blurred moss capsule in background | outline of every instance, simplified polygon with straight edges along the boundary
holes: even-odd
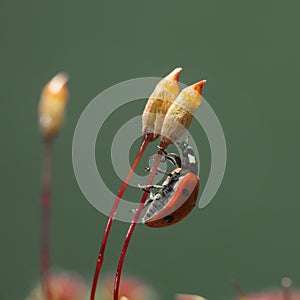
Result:
[[[69,93],[67,87],[68,78],[67,74],[63,73],[59,73],[49,81],[44,88],[41,95],[39,107],[39,117],[40,125],[43,137],[47,140],[51,140],[59,131],[61,129],[64,117],[66,104],[69,96]]]

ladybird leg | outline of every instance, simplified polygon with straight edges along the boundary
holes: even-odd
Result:
[[[138,188],[143,191],[149,193],[150,193],[150,190],[146,188],[148,187],[145,185],[139,185],[138,183]]]
[[[139,185],[137,186],[142,190],[149,192],[150,192],[149,189],[153,188],[157,189],[161,189],[163,187],[160,185],[141,185],[143,186]]]
[[[146,188],[152,188],[156,189],[160,189],[163,187],[160,185],[146,185]]]
[[[153,202],[153,199],[151,199],[151,195],[150,197],[144,204],[144,208],[145,208]],[[132,209],[128,212],[135,214],[138,210],[138,208],[134,209]]]
[[[169,153],[167,152],[159,146],[157,146],[158,149],[164,153],[166,159],[170,161],[173,165],[179,168],[181,167],[181,160],[180,156],[174,153]]]
[[[179,155],[178,157],[178,155],[174,153],[171,153],[165,156],[167,160],[169,160],[172,164],[178,168],[181,168],[181,159]]]
[[[149,173],[152,171],[149,167],[145,167],[144,170]]]
[[[149,205],[151,205],[149,204],[153,202],[152,198],[151,200],[150,198],[146,203],[145,201],[144,208],[145,208]],[[130,214],[131,213],[135,214],[138,210],[138,208],[130,210]]]
[[[157,174],[157,173],[164,174],[164,175],[168,175],[169,174],[159,169],[156,170],[156,176]],[[152,171],[153,170],[148,167],[145,167],[144,169],[147,173],[151,173]]]
[[[166,155],[168,155],[168,153],[160,146],[158,146],[156,147]]]
[[[151,205],[149,204],[153,202],[153,200],[151,196],[145,203],[144,206],[144,208],[148,206],[149,205]],[[152,194],[152,193],[151,192],[151,194]]]

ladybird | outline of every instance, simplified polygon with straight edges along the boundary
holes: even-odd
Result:
[[[167,153],[165,150],[161,149],[166,159],[172,163],[176,168],[168,174],[162,185],[149,185],[139,186],[140,189],[149,193],[150,195],[149,199],[145,202],[145,207],[148,206],[147,210],[142,219],[142,221],[146,226],[157,228],[170,226],[180,221],[187,216],[196,205],[197,198],[200,185],[200,181],[198,175],[198,164],[193,149],[188,143],[188,137],[185,142],[177,143],[182,152],[182,159],[177,154],[171,153]],[[152,193],[151,189],[155,189],[156,191]],[[148,167],[147,171],[151,171]]]

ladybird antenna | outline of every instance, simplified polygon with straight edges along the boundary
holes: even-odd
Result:
[[[236,279],[233,279],[232,282],[233,287],[235,288],[239,295],[240,299],[241,300],[246,300],[246,296],[239,283]]]
[[[292,290],[291,288],[292,284],[292,280],[290,278],[286,277],[281,280],[282,291],[283,293],[283,300],[291,300],[292,298]]]
[[[105,251],[107,243],[108,238],[114,218],[122,196],[128,184],[131,179],[138,164],[145,150],[149,143],[152,139],[152,135],[144,134],[142,142],[140,148],[137,154],[129,172],[119,191],[115,200],[108,220],[106,226],[102,240],[98,256],[95,270],[93,280],[91,292],[90,296],[90,300],[94,300],[97,286],[98,278],[103,264]],[[145,201],[147,197],[147,193],[143,193],[146,194]]]
[[[117,270],[115,277],[114,290],[114,300],[118,300],[119,298],[119,290],[121,275],[125,258],[130,241],[136,225],[143,209],[144,208],[144,204],[147,198],[148,194],[147,192],[144,192],[141,199],[139,206],[127,232],[121,252],[118,265]],[[152,184],[157,170],[161,160],[162,154],[162,149],[160,149],[156,158],[154,165],[147,183],[147,185],[151,185]]]

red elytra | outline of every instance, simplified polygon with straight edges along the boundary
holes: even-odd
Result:
[[[158,228],[162,227],[166,227],[177,223],[186,217],[192,210],[195,207],[197,199],[200,183],[199,179],[194,173],[189,173],[179,180],[178,187],[173,195],[168,202],[166,206],[151,218],[144,221],[144,224],[150,227]]]
[[[169,154],[165,152],[166,158],[172,161],[177,166],[166,178],[164,182],[161,186],[153,185],[140,187],[144,190],[149,190],[151,188],[155,188],[159,190],[156,194],[151,193],[149,203],[151,203],[142,220],[145,225],[151,227],[158,228],[170,226],[177,223],[186,217],[192,210],[195,207],[200,185],[200,181],[197,175],[198,171],[198,167],[193,149],[185,142],[179,144],[183,154],[182,163],[180,157],[175,154]]]

